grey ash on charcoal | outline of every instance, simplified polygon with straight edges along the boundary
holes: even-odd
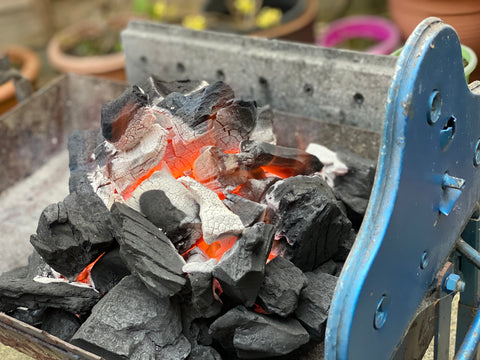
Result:
[[[70,164],[70,194],[64,200],[47,207],[40,216],[36,233],[30,237],[35,250],[27,266],[0,276],[0,309],[107,359],[259,359],[277,357],[287,359],[307,345],[322,341],[338,275],[355,238],[355,230],[364,213],[375,169],[371,164],[352,155],[339,155],[315,145],[306,151],[277,145],[273,129],[275,116],[271,109],[235,97],[233,90],[224,82],[163,82],[151,76],[145,83],[130,87],[118,98],[104,105],[99,130],[74,131],[69,140]]]

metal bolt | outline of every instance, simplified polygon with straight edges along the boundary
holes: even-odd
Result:
[[[465,282],[461,280],[460,276],[456,274],[449,274],[445,280],[444,285],[444,289],[447,293],[458,292],[463,292],[463,291],[465,287]]]
[[[428,254],[429,253],[425,251],[422,255],[420,266],[421,269],[425,269],[428,265],[429,261]]]
[[[479,139],[476,144],[474,156],[473,162],[475,167],[478,167],[480,164],[480,139]]]
[[[374,328],[378,330],[378,329],[382,328],[386,321],[388,313],[389,302],[389,298],[385,295],[383,295],[380,299],[377,305],[376,311],[374,317]]]

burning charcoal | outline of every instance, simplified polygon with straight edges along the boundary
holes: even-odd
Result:
[[[96,290],[100,292],[101,295],[105,294],[113,288],[124,277],[131,274],[126,266],[119,253],[119,249],[117,248],[110,251],[104,255],[95,263],[90,272],[91,280]]]
[[[105,139],[110,142],[117,142],[125,134],[130,122],[141,108],[147,104],[147,97],[144,91],[137,86],[131,86],[121,95],[117,98],[104,104],[101,110],[101,122],[102,132]]]
[[[114,221],[110,213],[99,197],[93,193],[71,193],[62,202],[50,205],[41,213],[37,229],[37,234],[32,235],[30,240],[33,246],[43,259],[58,272],[70,279],[74,279],[82,270],[102,253],[112,247],[114,240],[113,235]]]
[[[127,194],[138,181],[138,180],[145,176],[155,167],[160,163],[164,155],[167,144],[167,132],[157,124],[153,124],[148,128],[148,132],[143,137],[139,138],[138,143],[135,147],[126,149],[125,151],[119,151],[114,146],[109,152],[108,164],[105,169],[105,176],[113,182],[117,191],[122,195]],[[124,140],[128,143],[130,137]],[[140,128],[144,124],[138,124]]]
[[[347,214],[357,230],[360,226],[366,211],[374,181],[376,170],[376,164],[371,160],[362,158],[354,154],[345,151],[338,154],[341,160],[347,164],[349,171],[344,175],[335,178],[334,187],[339,197],[345,204],[347,208]]]
[[[266,209],[266,205],[255,202],[234,194],[226,193],[223,202],[233,213],[239,216],[244,226],[250,226],[257,222],[262,222],[264,219]]]
[[[169,94],[158,106],[153,108],[157,118],[156,122],[169,131],[169,142],[165,154],[164,159],[176,178],[191,170],[193,163],[199,155],[202,148],[206,146],[217,146],[226,151],[237,151],[241,140],[246,139],[255,126],[256,116],[256,103],[232,99],[234,95],[230,87],[221,82],[217,82],[187,96],[176,93]]]
[[[274,113],[268,105],[259,109],[255,128],[250,135],[248,140],[252,140],[260,142],[264,142],[272,144],[276,144],[276,137],[274,132],[273,125]]]
[[[200,206],[200,218],[202,222],[202,228],[204,241],[208,244],[221,240],[226,237],[236,236],[241,233],[244,227],[239,217],[226,208],[215,192],[214,192],[188,176],[177,179],[189,189],[193,196]]]
[[[163,166],[161,169],[155,172],[136,189],[126,203],[134,209],[141,212],[153,223],[157,226],[162,228],[181,254],[189,249],[202,236],[199,214],[199,207],[190,192],[178,181],[174,178],[167,167]],[[178,221],[176,229],[169,223],[168,228],[157,213],[165,213],[164,205],[141,194],[151,191],[162,191],[168,200],[175,209],[175,213],[185,215]],[[142,198],[143,210],[140,205],[140,198]]]
[[[190,345],[182,334],[181,322],[179,308],[173,299],[166,297],[158,297],[149,292],[142,281],[133,276],[126,276],[92,309],[92,313],[82,325],[72,338],[71,343],[108,359],[185,359],[190,351]]]
[[[76,286],[63,282],[40,283],[26,278],[8,279],[0,278],[0,311],[9,311],[12,307],[25,307],[32,310],[50,307],[58,309],[63,309],[70,312],[78,314],[85,314],[98,302],[100,295],[92,289],[86,286]]]
[[[237,356],[242,359],[260,359],[288,354],[309,341],[309,336],[307,332],[296,319],[281,319],[270,317],[252,312],[246,309],[242,306],[238,306],[217,319],[211,326],[210,330],[214,338],[228,351],[235,351]]]
[[[221,356],[218,353],[213,347],[209,346],[198,345],[198,346],[193,347],[191,352],[187,359],[188,360],[222,360]]]
[[[44,318],[42,324],[41,329],[56,337],[68,342],[80,327],[81,324],[79,318],[73,314],[64,310],[58,309],[49,308],[45,310]]]
[[[263,199],[265,194],[270,187],[275,183],[282,179],[279,177],[272,176],[258,179],[253,178],[248,180],[244,185],[240,187],[238,191],[235,192],[237,195],[255,202],[260,203]]]
[[[150,190],[145,192],[141,195],[139,200],[140,210],[152,223],[163,230],[167,235],[170,238],[169,234],[174,234],[180,226],[181,222],[187,216],[184,212],[176,208],[169,200],[164,191],[160,190]]]
[[[125,205],[116,203],[112,206],[112,212],[120,224],[117,230],[117,240],[120,245],[120,255],[131,272],[139,277],[149,289],[155,294],[160,297],[171,296],[180,291],[187,281],[183,276],[182,267],[185,263],[183,259],[178,253],[173,245],[167,237],[141,214]]]
[[[298,175],[308,175],[322,170],[323,165],[318,158],[301,150],[293,148],[278,146],[268,143],[249,140],[243,140],[240,145],[241,152],[239,157],[243,165],[253,169],[263,166],[265,170],[282,177],[288,177]]]
[[[338,158],[338,154],[334,152],[326,147],[319,144],[314,143],[310,143],[305,151],[316,156],[324,165],[321,172],[322,177],[326,180],[329,185],[333,188],[336,177],[344,175],[348,172],[348,167]]]
[[[251,176],[250,171],[244,167],[241,167],[238,163],[236,154],[224,153],[219,147],[213,146],[204,147],[199,157],[195,161],[193,165],[193,173],[196,180],[202,183],[209,188],[217,192],[222,192],[228,189],[234,189],[240,185],[244,184]]]
[[[337,277],[327,274],[319,272],[309,272],[305,274],[308,280],[307,286],[302,290],[299,303],[295,313],[296,317],[308,331],[312,339],[317,340],[323,340],[327,318],[331,302],[334,294],[337,281]]]
[[[286,317],[293,313],[297,306],[300,293],[302,289],[307,283],[307,279],[300,269],[299,269],[289,261],[279,256],[277,256],[266,265],[265,270],[265,277],[259,292],[258,296],[264,308],[267,312],[276,314],[281,316]]]
[[[216,263],[216,259],[211,259],[210,261],[203,263],[192,263],[186,264],[183,268],[184,271],[188,273],[191,290],[191,304],[188,305],[194,310],[193,317],[196,318],[200,317],[205,318],[209,318],[215,316],[221,311],[222,305],[218,300],[214,292],[214,288],[212,271]]]
[[[351,236],[351,223],[342,211],[341,203],[335,197],[333,191],[324,180],[317,176],[296,176],[275,183],[268,191],[265,197],[265,201],[267,205],[267,217],[275,227],[276,238],[284,248],[280,253],[303,271],[311,271],[326,261],[332,258],[339,249],[339,245]]]
[[[220,283],[222,288],[226,295],[239,302],[248,306],[252,306],[256,298],[264,277],[265,264],[272,246],[274,233],[274,226],[263,223],[258,223],[253,226],[245,229],[240,237],[235,243],[223,256],[218,265],[213,268],[213,275]]]

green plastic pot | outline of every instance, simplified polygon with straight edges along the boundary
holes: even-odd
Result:
[[[467,83],[469,82],[469,77],[472,72],[473,72],[477,65],[478,60],[476,55],[474,51],[470,48],[468,46],[462,45],[461,44],[462,57],[467,64],[464,67],[464,72]],[[393,52],[394,53],[390,54],[398,57],[403,49],[403,47],[402,47]]]

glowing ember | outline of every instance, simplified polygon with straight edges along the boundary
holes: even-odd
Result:
[[[96,262],[106,253],[104,252],[96,259],[91,263],[79,274],[75,280],[77,282],[85,283],[90,285],[91,283],[91,271]]]

